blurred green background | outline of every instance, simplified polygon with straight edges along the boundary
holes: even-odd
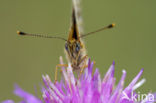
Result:
[[[13,85],[16,83],[22,87],[23,89],[28,91],[31,93],[35,93],[35,85],[40,92],[40,85],[42,82],[42,74],[49,74],[52,80],[54,80],[54,75],[55,67],[59,62],[59,56],[63,56],[65,61],[64,48],[64,41],[59,40],[55,39],[50,39],[27,37],[18,36],[16,33],[17,30],[20,30],[32,33],[38,33],[45,34],[58,35],[67,38],[70,25],[71,9],[71,0],[4,0],[0,0],[0,101],[7,99],[20,99],[13,95]],[[142,68],[144,68],[144,72],[142,78],[146,78],[147,82],[140,88],[138,90],[142,93],[146,93],[150,91],[156,91],[155,73],[156,73],[156,25],[156,0],[82,0],[82,6],[84,22],[84,28],[85,32],[92,31],[107,25],[111,23],[116,23],[116,27],[113,29],[100,32],[88,37],[84,40],[86,45],[87,51],[92,60],[96,61],[96,65],[100,70],[102,77],[107,70],[114,59],[116,63],[116,70],[115,75],[118,81],[120,77],[124,68],[127,72],[126,85],[131,81],[140,70]]]

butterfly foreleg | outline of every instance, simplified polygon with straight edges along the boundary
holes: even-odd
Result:
[[[55,84],[57,82],[57,78],[58,70],[59,67],[68,67],[68,64],[58,64],[56,65],[55,74]]]

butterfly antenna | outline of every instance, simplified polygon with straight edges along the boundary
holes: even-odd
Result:
[[[82,38],[95,33],[98,32],[108,29],[110,29],[114,27],[115,26],[114,22],[113,24],[111,24],[107,26],[96,30],[82,35],[80,37]]]
[[[64,38],[55,36],[51,36],[39,34],[31,34],[20,31],[17,31],[17,34],[24,36],[31,36],[45,38],[54,38],[66,41],[68,41]]]

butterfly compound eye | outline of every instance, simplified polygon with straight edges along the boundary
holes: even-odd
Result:
[[[80,48],[80,44],[78,42],[76,45],[76,52],[79,52]]]
[[[66,42],[65,47],[66,51],[68,51],[68,44]]]

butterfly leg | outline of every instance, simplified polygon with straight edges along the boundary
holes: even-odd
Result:
[[[85,64],[81,70],[80,73],[77,78],[75,85],[77,85],[78,81],[80,78],[82,74],[84,69],[89,66]]]
[[[81,76],[85,68],[89,67],[88,66],[87,64],[84,64],[83,68],[81,69],[80,74],[78,79],[80,79]],[[94,66],[96,63],[94,60],[93,62]],[[87,59],[86,57],[85,61],[85,63]],[[94,70],[96,69],[94,68],[93,68]],[[93,71],[92,73],[94,73]]]
[[[94,61],[93,62],[93,69],[92,76],[94,73],[95,69],[96,69],[94,65],[97,63]]]
[[[68,64],[58,64],[56,65],[55,74],[55,84],[57,81],[57,77],[58,71],[58,67],[68,67]]]
[[[83,61],[84,63],[80,71],[80,73],[78,77],[78,80],[80,78],[85,68],[89,66],[86,64],[88,56],[89,55],[85,55],[82,59],[81,58],[80,65]]]

